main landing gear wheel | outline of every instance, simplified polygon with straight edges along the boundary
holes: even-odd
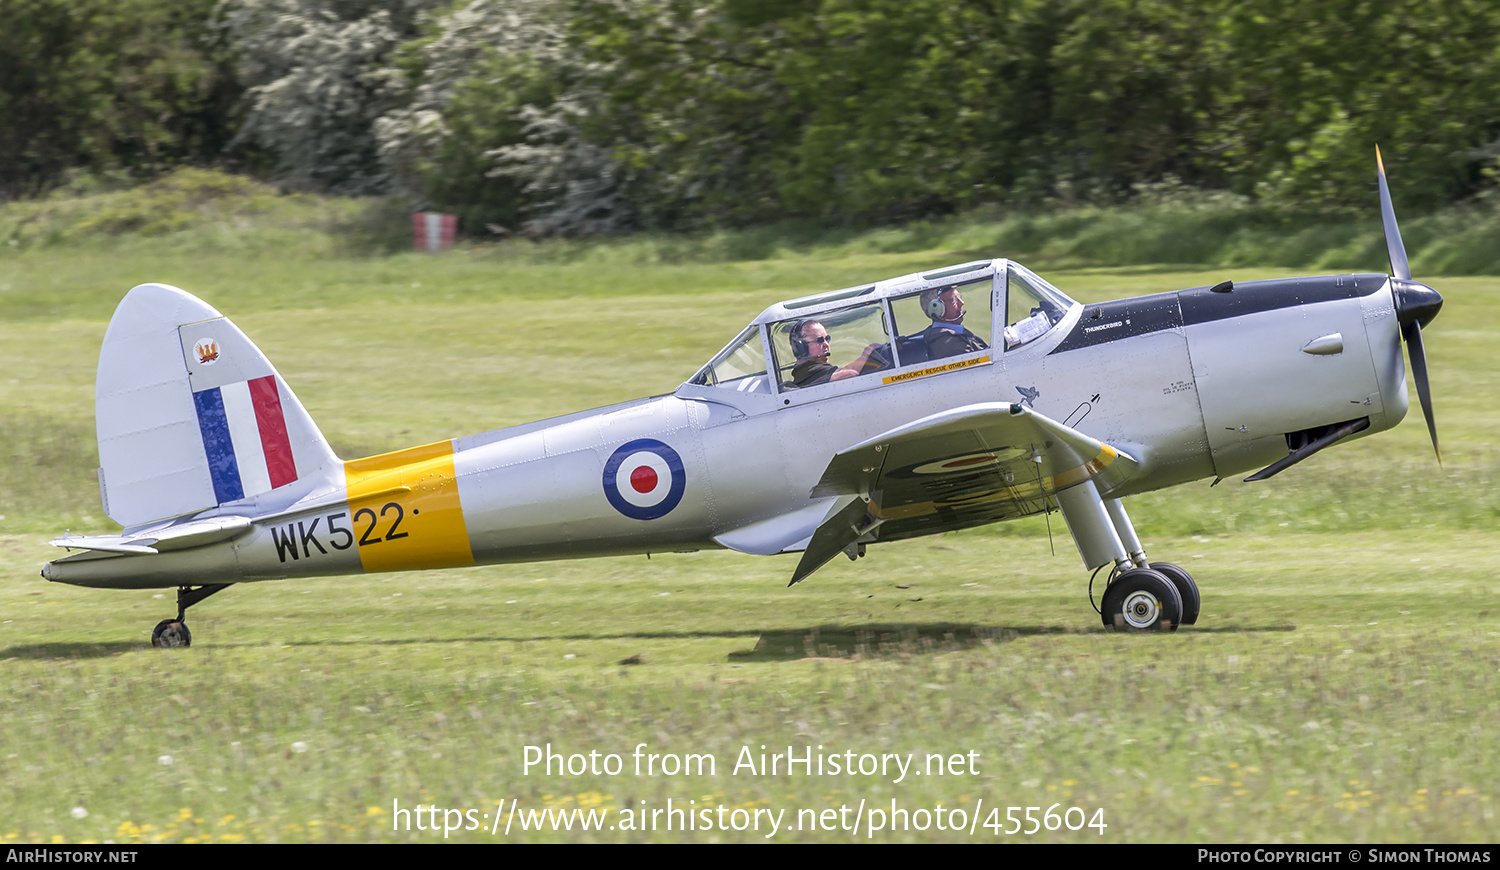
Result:
[[[1150,568],[1167,577],[1177,589],[1182,603],[1182,614],[1180,622],[1183,625],[1194,625],[1200,612],[1201,598],[1197,585],[1191,576],[1179,566],[1171,563],[1157,562],[1150,564]]]
[[[191,646],[191,633],[185,623],[178,619],[167,619],[160,622],[152,632],[152,646],[159,648],[185,648]]]
[[[1151,569],[1136,568],[1118,575],[1107,587],[1102,600],[1101,615],[1106,626],[1127,631],[1175,631],[1180,624],[1183,611],[1182,599],[1172,581],[1163,574]]]

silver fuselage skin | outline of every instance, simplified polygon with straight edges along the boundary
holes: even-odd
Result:
[[[231,541],[151,554],[111,554],[49,563],[42,572],[49,580],[93,587],[146,588],[715,548],[781,553],[744,544],[735,531],[799,514],[814,527],[826,508],[809,494],[836,452],[932,413],[981,402],[1019,402],[1136,458],[1139,471],[1106,497],[1117,498],[1197,480],[1249,472],[1287,455],[1288,434],[1367,417],[1365,435],[1391,428],[1405,416],[1409,401],[1391,287],[1384,275],[1348,275],[1245,283],[1226,291],[1203,288],[1071,308],[1043,339],[1004,352],[997,317],[988,362],[893,383],[873,376],[796,392],[753,393],[686,383],[674,393],[454,440],[447,461],[390,472],[396,484],[356,497],[353,489],[303,493]],[[666,444],[681,466],[665,470],[681,486],[668,513],[649,518],[627,515],[607,495],[612,464],[625,445]]]

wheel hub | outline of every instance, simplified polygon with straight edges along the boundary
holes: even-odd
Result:
[[[191,633],[185,623],[177,620],[163,620],[154,630],[152,636],[152,646],[159,648],[184,648],[191,646]]]
[[[1136,591],[1129,594],[1123,603],[1122,614],[1127,624],[1134,628],[1141,629],[1149,628],[1159,619],[1162,609],[1162,605],[1157,597],[1145,591]]]

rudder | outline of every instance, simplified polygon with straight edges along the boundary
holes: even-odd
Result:
[[[268,493],[308,492],[341,472],[341,465],[312,419],[266,357],[243,332],[211,306],[175,287],[146,283],[132,289],[120,303],[105,334],[96,383],[96,421],[99,447],[101,492],[105,513],[126,528],[231,503],[257,501]]]

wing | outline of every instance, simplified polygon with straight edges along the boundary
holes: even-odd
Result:
[[[1019,404],[983,403],[957,408],[917,420],[850,447],[836,454],[810,495],[840,499],[815,532],[792,578],[795,584],[839,553],[873,540],[898,540],[1043,512],[1052,493],[1093,478],[1103,493],[1116,488],[1134,473],[1139,463],[1127,454]]]

